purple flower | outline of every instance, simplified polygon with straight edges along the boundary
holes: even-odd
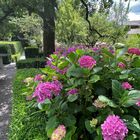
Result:
[[[138,48],[129,48],[128,51],[128,53],[133,54],[140,55],[140,49]]]
[[[123,82],[122,84],[122,88],[125,89],[131,89],[132,88],[132,84],[131,86],[128,82]]]
[[[69,89],[68,94],[77,94],[78,93],[78,89],[75,88],[70,90]]]
[[[140,98],[136,103],[137,106],[140,107]]]
[[[128,132],[128,130],[126,124],[122,121],[124,120],[121,120],[119,116],[111,115],[110,114],[101,126],[102,132],[102,133],[104,140],[124,140],[124,139]]]
[[[56,96],[58,96],[60,94],[62,87],[61,83],[60,82],[56,80],[57,81],[49,82],[43,82],[45,83],[42,82],[38,84],[36,88],[34,93],[33,94],[33,98],[36,97],[37,98],[37,102],[44,102],[46,98],[47,99],[52,99],[53,95]]]
[[[43,79],[41,74],[39,74],[35,76],[34,81],[42,81]]]
[[[119,62],[118,65],[118,67],[122,69],[126,67],[126,66],[123,62]]]
[[[96,60],[93,59],[93,57],[85,55],[81,57],[78,61],[80,65],[80,67],[85,68],[92,69],[96,64]]]

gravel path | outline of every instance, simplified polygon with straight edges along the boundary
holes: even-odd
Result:
[[[0,140],[7,140],[8,128],[10,115],[11,105],[11,101],[12,85],[12,80],[14,76],[16,70],[15,65],[16,64],[12,64],[4,66],[3,72],[0,68]],[[3,74],[5,75],[7,76],[3,76]]]

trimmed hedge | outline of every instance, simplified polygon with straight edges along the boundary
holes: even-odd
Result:
[[[25,48],[25,54],[26,58],[37,58],[39,55],[39,48],[35,47],[29,47]]]
[[[46,125],[44,122],[46,122],[46,115],[40,111],[36,111],[32,106],[32,105],[34,101],[27,101],[25,95],[23,95],[24,91],[27,87],[26,84],[23,83],[23,80],[28,77],[34,77],[35,75],[40,73],[41,72],[37,69],[19,69],[21,70],[17,70],[17,72],[13,82],[13,86],[12,103],[12,110],[11,119],[10,123],[9,136],[8,140],[47,140],[47,134],[45,130],[44,129]]]
[[[29,68],[44,68],[46,63],[46,60],[43,58],[30,58],[23,60],[19,60],[16,64],[16,65],[18,69]]]
[[[7,54],[7,56],[3,56],[2,59],[3,57],[3,64],[10,64],[11,62],[11,52],[10,45],[0,45],[0,53],[5,54]]]

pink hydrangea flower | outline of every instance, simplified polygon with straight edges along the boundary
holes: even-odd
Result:
[[[59,125],[54,131],[52,134],[51,139],[52,140],[62,140],[64,138],[66,133],[66,129],[64,125]]]
[[[122,84],[122,88],[125,89],[131,89],[132,87],[132,85],[127,82],[123,82]]]
[[[58,81],[54,81],[52,82],[43,82],[45,83],[42,82],[38,84],[36,88],[34,93],[33,94],[33,98],[36,97],[37,98],[37,102],[44,102],[46,98],[47,99],[50,99],[54,96],[52,95],[57,96],[60,94],[62,87],[61,83]]]
[[[124,139],[128,132],[128,130],[126,124],[122,121],[124,120],[121,120],[119,116],[111,115],[110,114],[101,126],[102,132],[102,133],[104,140],[124,140]]]
[[[126,66],[123,62],[119,62],[118,65],[118,67],[122,69],[126,67]]]
[[[129,48],[128,51],[128,53],[133,54],[140,55],[140,49],[138,48]]]
[[[43,79],[41,74],[39,74],[35,76],[34,81],[42,81]]]
[[[78,89],[75,88],[70,90],[69,89],[68,94],[77,94],[78,93]]]
[[[137,106],[140,107],[140,98],[136,103]]]
[[[78,61],[79,63],[81,68],[85,68],[92,69],[96,64],[96,60],[93,59],[93,57],[85,55],[81,57],[81,59],[80,57]]]

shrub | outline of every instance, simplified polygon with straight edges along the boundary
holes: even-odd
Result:
[[[12,140],[46,140],[47,137],[45,132],[45,128],[46,124],[43,122],[46,122],[45,114],[39,111],[38,111],[32,107],[31,103],[27,101],[23,93],[26,88],[27,88],[23,81],[24,81],[24,79],[30,76],[33,77],[40,72],[38,69],[19,69],[21,70],[17,70],[16,75],[13,81],[13,85],[12,104],[12,108],[10,125],[9,138],[7,139]]]
[[[20,60],[16,63],[16,67],[19,69],[28,68],[44,68],[46,63],[44,58],[29,58],[24,60]]]
[[[3,64],[7,64],[11,63],[11,53],[10,46],[8,45],[1,45],[0,48],[0,53],[7,54],[7,56],[3,56],[2,59],[3,57]]]
[[[26,58],[35,58],[39,56],[39,48],[35,47],[29,47],[25,48],[25,54]]]
[[[129,139],[136,139],[140,138],[140,114],[139,110],[140,100],[140,74],[139,63],[140,49],[132,48],[126,49],[128,48],[124,48],[117,50],[115,48],[102,45],[104,46],[96,46],[93,48],[85,48],[81,46],[77,48],[71,48],[63,52],[61,49],[53,54],[48,58],[47,67],[41,71],[47,75],[47,77],[41,81],[32,81],[28,88],[32,89],[35,87],[31,84],[38,84],[34,90],[33,95],[31,90],[26,94],[30,95],[37,100],[38,108],[46,114],[47,120],[46,131],[49,138],[53,140],[54,134],[57,138],[61,136],[60,135],[64,137],[63,140],[80,140],[78,139],[88,140],[92,139],[97,140],[102,140],[100,139],[109,140],[118,140],[118,138],[124,140],[124,138]],[[63,126],[63,129],[58,130],[59,126]]]

